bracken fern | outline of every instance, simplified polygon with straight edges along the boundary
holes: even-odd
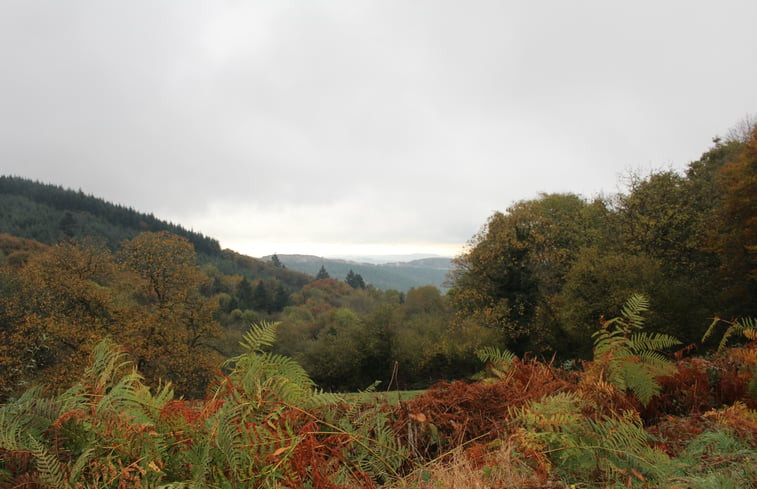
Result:
[[[649,333],[640,331],[643,327],[644,319],[642,314],[648,310],[648,300],[644,295],[634,294],[623,307],[620,316],[604,322],[601,329],[593,334],[594,340],[594,368],[599,368],[608,381],[622,391],[631,390],[640,402],[645,405],[660,392],[660,386],[654,377],[675,372],[675,366],[657,351],[669,348],[680,343],[676,338],[665,334]]]

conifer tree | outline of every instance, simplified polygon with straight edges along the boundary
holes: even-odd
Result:
[[[326,270],[324,265],[322,265],[317,275],[316,276],[316,280],[318,280],[330,278],[330,276]]]
[[[284,264],[280,261],[279,257],[274,253],[271,258],[271,261],[273,265],[277,268],[282,268],[282,269],[286,268]]]
[[[238,286],[236,296],[238,306],[241,310],[252,309],[254,308],[254,295],[252,287],[249,281],[246,277],[243,277]]]
[[[365,283],[361,275],[356,273],[351,269],[350,269],[346,277],[345,281],[354,289],[365,289]]]
[[[267,289],[264,282],[261,279],[256,286],[253,293],[252,301],[252,305],[255,310],[269,310],[269,297]]]

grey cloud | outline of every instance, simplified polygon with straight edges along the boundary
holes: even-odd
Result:
[[[212,221],[214,209],[243,209],[235,223],[254,228],[261,240],[294,239],[293,230],[328,242],[465,242],[494,210],[542,191],[576,191],[587,195],[615,189],[618,176],[630,167],[683,166],[705,150],[711,137],[723,133],[743,115],[757,112],[757,35],[752,25],[757,6],[751,1],[699,2],[455,2],[449,1],[183,2],[8,1],[0,5],[0,167],[7,172],[77,188],[196,227]]]

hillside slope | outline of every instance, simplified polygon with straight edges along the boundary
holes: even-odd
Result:
[[[230,250],[222,250],[217,240],[175,224],[161,220],[153,215],[139,212],[131,208],[113,204],[95,196],[54,185],[41,183],[18,177],[0,175],[0,233],[32,240],[49,245],[68,238],[80,239],[90,237],[101,239],[113,250],[123,241],[134,237],[144,231],[167,231],[187,238],[194,245],[200,264],[211,263],[225,274],[240,274],[252,279],[278,279],[291,289],[298,289],[313,278],[299,272],[275,267],[269,262],[239,254]]]

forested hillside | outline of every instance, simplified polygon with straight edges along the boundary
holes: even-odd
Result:
[[[20,237],[33,239],[50,245],[63,239],[97,236],[113,247],[143,231],[167,231],[187,238],[199,254],[218,255],[221,251],[218,241],[197,232],[187,230],[179,225],[162,221],[151,214],[140,213],[131,208],[109,203],[104,200],[82,192],[11,176],[0,176],[0,232]]]
[[[275,279],[284,283],[288,289],[294,290],[308,282],[309,278],[299,273],[274,267],[268,262],[245,256],[229,250],[222,250],[217,240],[195,231],[188,230],[180,225],[161,220],[153,215],[139,212],[131,208],[110,203],[102,199],[82,192],[11,176],[0,176],[0,233],[34,240],[50,245],[68,239],[95,238],[102,241],[111,249],[117,248],[124,240],[131,239],[143,232],[165,231],[184,237],[193,245],[200,263],[210,263],[227,274],[242,274],[251,279]]]
[[[454,285],[449,294],[459,324],[485,324],[501,333],[502,340],[515,351],[557,352],[561,356],[587,356],[590,346],[586,341],[597,328],[603,315],[615,315],[619,304],[633,292],[642,292],[651,297],[654,313],[648,324],[653,330],[673,334],[688,344],[697,340],[710,317],[733,318],[757,315],[757,131],[742,140],[719,141],[698,160],[691,163],[683,175],[670,170],[632,176],[625,194],[588,200],[574,194],[545,194],[536,199],[514,203],[506,212],[496,212],[472,241],[470,252],[457,258]]]

